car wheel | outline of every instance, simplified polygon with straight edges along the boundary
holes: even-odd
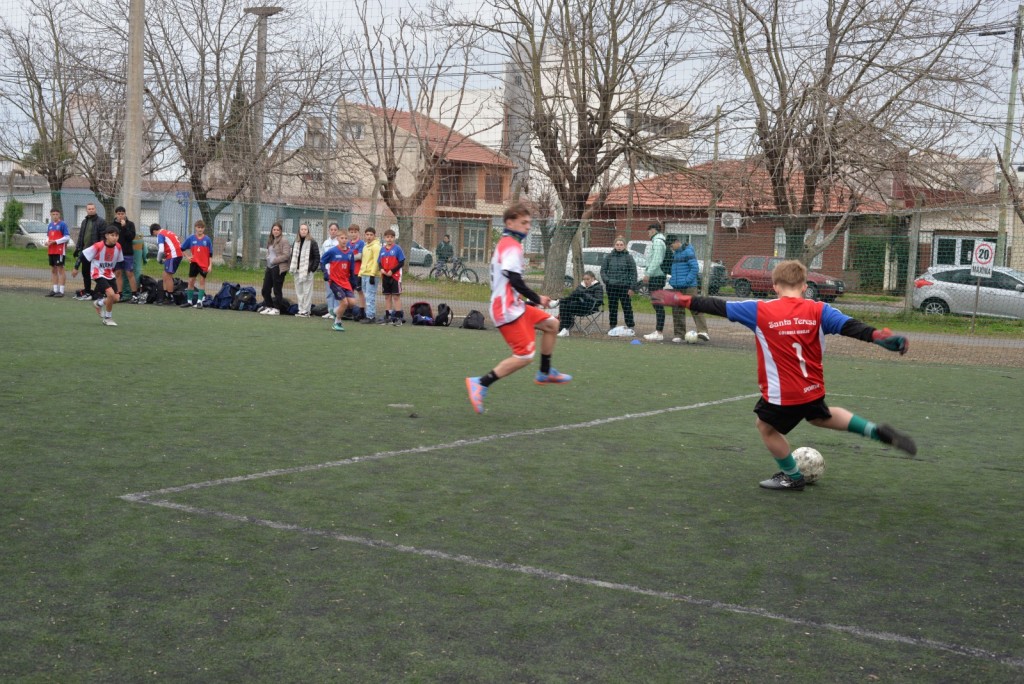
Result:
[[[805,298],[812,300],[819,300],[819,290],[816,284],[808,282],[805,292]]]
[[[921,306],[921,311],[927,315],[947,315],[950,311],[949,307],[944,300],[932,298],[924,301]]]
[[[751,293],[751,287],[749,282],[745,280],[738,280],[734,282],[734,291],[736,296],[744,298],[750,297]]]
[[[32,250],[36,249],[37,246],[33,243],[30,242],[25,245],[27,250],[28,249]]]

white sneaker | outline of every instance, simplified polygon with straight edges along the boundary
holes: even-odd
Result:
[[[331,319],[333,320],[335,318],[334,314],[330,313],[326,313],[320,318],[327,319]]]
[[[111,318],[104,318],[103,317],[102,322],[103,325],[116,327],[117,323]]]
[[[655,330],[653,332],[643,336],[645,340],[652,341],[662,341],[664,338],[663,334]]]
[[[274,308],[268,308],[264,313],[267,315],[280,315],[280,311],[278,309]]]
[[[619,336],[624,328],[621,326],[616,326],[608,331],[608,336]]]
[[[623,328],[619,334],[619,336],[628,337],[634,337],[636,332],[631,328]]]
[[[670,340],[674,344],[680,344],[684,343],[684,339],[679,337],[675,337]]]
[[[704,332],[698,332],[698,339],[702,341],[708,342],[710,341],[710,337],[708,333]]]
[[[567,328],[563,328],[558,332],[557,337],[568,337],[569,335],[569,331]]]

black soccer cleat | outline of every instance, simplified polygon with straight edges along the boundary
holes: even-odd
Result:
[[[758,484],[762,488],[773,490],[778,490],[801,491],[805,488],[806,480],[802,475],[794,479],[785,473],[780,471],[767,480],[762,481]]]
[[[906,452],[911,455],[916,455],[917,449],[915,441],[908,435],[887,424],[882,424],[877,427],[879,439],[882,443],[890,444],[901,450]]]

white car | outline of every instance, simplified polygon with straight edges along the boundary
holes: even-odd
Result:
[[[12,246],[30,249],[47,249],[47,223],[42,221],[22,219],[12,235]],[[67,244],[66,250],[70,260],[70,255],[76,246],[72,238]],[[69,225],[69,233],[71,228]]]
[[[613,247],[587,247],[582,249],[583,263],[582,272],[592,271],[600,282],[601,280],[601,266],[607,254],[613,251]],[[647,265],[647,260],[643,255],[636,252],[630,253],[636,264],[638,281],[642,279]],[[565,286],[570,287],[574,286],[572,254],[570,250],[566,265]]]
[[[991,278],[980,279],[970,275],[970,265],[957,266],[933,266],[915,280],[912,296],[913,307],[927,314],[952,314],[971,315],[974,311],[977,297],[977,314],[982,315],[1024,319],[1024,272],[1004,267],[995,267]]]
[[[413,241],[411,245],[411,249],[407,261],[410,266],[420,266],[428,268],[433,264],[433,256],[431,252],[423,247],[417,242]]]

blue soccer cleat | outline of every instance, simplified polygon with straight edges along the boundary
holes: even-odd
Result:
[[[483,401],[486,396],[488,388],[480,384],[480,377],[466,377],[466,385],[470,401],[475,412],[482,415],[484,408]]]
[[[551,368],[547,374],[538,371],[535,379],[535,383],[540,385],[549,384],[562,384],[570,382],[573,376],[562,373],[553,368]]]

